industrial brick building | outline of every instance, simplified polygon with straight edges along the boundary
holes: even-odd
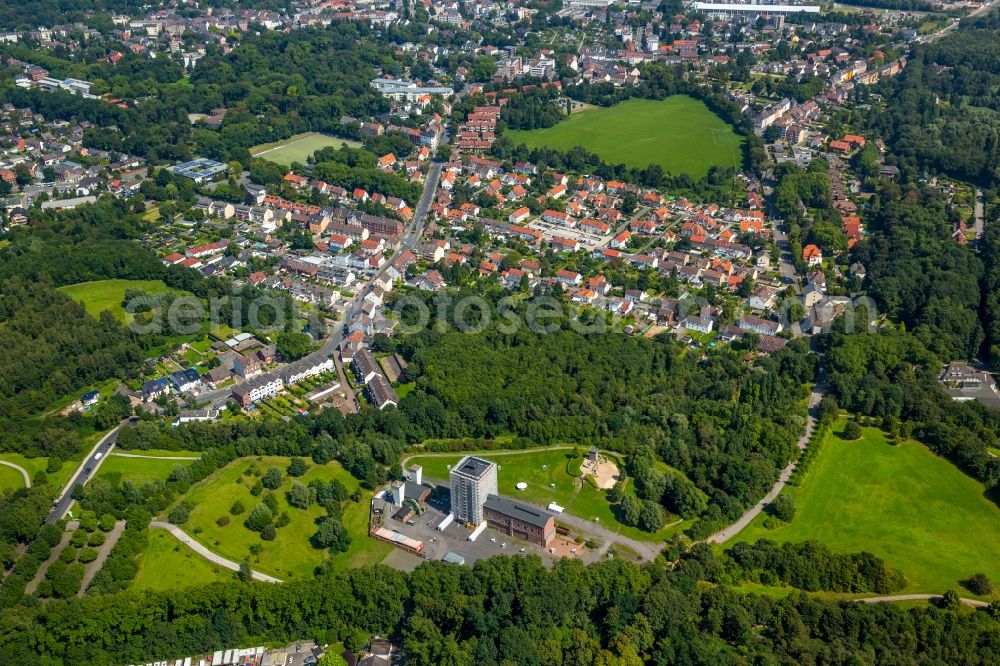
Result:
[[[489,495],[483,507],[484,516],[490,528],[509,536],[533,543],[546,548],[556,535],[554,514],[539,508],[496,495]]]

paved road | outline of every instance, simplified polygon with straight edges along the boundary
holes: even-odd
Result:
[[[352,411],[358,411],[359,407],[359,403],[354,391],[347,379],[343,363],[338,357],[335,361],[335,367],[338,374],[339,381],[341,385],[341,389],[345,392],[347,401],[352,405]]]
[[[797,293],[800,289],[798,277],[794,266],[791,260],[791,253],[788,244],[787,234],[776,225],[773,231],[773,235],[775,242],[779,249],[780,255],[777,259],[779,263],[779,272],[782,279],[791,285],[793,292]]]
[[[166,530],[179,540],[205,559],[233,571],[238,571],[240,564],[222,557],[214,553],[185,533],[182,529],[175,525],[159,521],[154,521],[150,523],[151,528]],[[280,583],[284,581],[253,570],[252,575],[253,579],[263,582]]]
[[[98,549],[98,557],[92,562],[86,565],[86,569],[79,589],[76,596],[82,598],[93,579],[103,566],[115,544],[117,543],[126,526],[126,521],[122,520],[117,520],[113,529],[106,536],[105,542]]]
[[[103,437],[93,448],[80,465],[74,475],[69,479],[45,521],[50,523],[60,520],[65,516],[73,502],[72,489],[79,485],[85,485],[97,472],[100,466],[114,447],[121,429],[127,425],[129,421],[124,421]]]
[[[433,200],[443,167],[443,163],[433,162],[424,183],[424,188],[414,216],[414,222],[404,233],[397,251],[397,255],[413,249],[423,232],[427,213]],[[336,352],[343,338],[348,325],[360,313],[364,296],[375,280],[384,276],[392,263],[387,261],[385,266],[376,273],[357,291],[354,299],[343,320],[326,339],[320,348],[305,358],[317,362],[324,360]],[[231,387],[201,394],[198,398],[200,402],[209,402],[217,408],[223,407],[231,395]],[[280,369],[261,375],[258,379],[274,376]]]
[[[941,599],[943,595],[933,594],[903,594],[899,595],[888,595],[876,597],[857,599],[856,601],[867,603],[900,602],[905,601],[935,601]],[[990,603],[974,599],[960,598],[961,602],[966,605],[977,608],[988,607]]]
[[[977,187],[975,191],[974,220],[974,225],[973,230],[975,234],[975,238],[978,239],[983,235],[984,229],[984,195],[981,189]]]
[[[26,488],[31,488],[31,481],[29,473],[22,467],[14,463],[0,460],[0,465],[10,467],[20,472],[21,474]]]
[[[796,461],[792,460],[781,472],[779,479],[768,493],[756,504],[745,512],[737,521],[707,538],[707,543],[723,543],[734,537],[765,509],[781,492],[794,471],[796,466]],[[804,451],[815,427],[816,420],[815,416],[816,408],[824,394],[822,389],[818,384],[812,391],[809,403],[806,432],[798,441],[798,447],[800,451]]]
[[[959,21],[955,20],[936,32],[918,38],[914,41],[927,43],[934,42],[953,30],[959,25]],[[981,15],[1000,3],[1000,0],[992,0],[992,1],[969,13],[963,18],[972,18]]]
[[[643,561],[653,561],[659,553],[662,543],[640,541],[620,534],[600,524],[564,512],[557,515],[557,520],[581,531],[594,535],[603,539],[606,545],[610,543],[616,543],[624,546],[636,552]]]

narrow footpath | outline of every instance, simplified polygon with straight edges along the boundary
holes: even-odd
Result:
[[[14,463],[6,461],[0,460],[0,465],[13,468],[21,473],[26,488],[31,488],[31,481],[30,476],[26,469]]]
[[[179,527],[169,523],[154,520],[150,525],[151,528],[165,530],[205,559],[233,571],[239,571],[239,564],[214,553],[191,537]],[[280,583],[284,581],[254,570],[252,574],[252,578],[261,582]]]
[[[113,529],[106,536],[105,542],[98,549],[98,557],[92,562],[86,565],[85,573],[81,582],[80,588],[77,593],[77,597],[83,597],[90,584],[96,575],[103,567],[105,562],[124,531],[127,522],[123,520],[117,520]]]
[[[796,468],[797,461],[793,460],[782,470],[778,480],[769,492],[758,502],[744,513],[737,521],[708,537],[705,541],[709,543],[724,543],[732,538],[750,524],[782,491]],[[822,389],[818,384],[811,393],[808,410],[806,431],[799,439],[797,444],[800,451],[805,451],[816,424],[816,409],[824,394]]]

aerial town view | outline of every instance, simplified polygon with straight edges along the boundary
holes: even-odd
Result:
[[[1000,69],[1000,0],[732,0],[0,0],[0,664],[59,666],[626,666],[682,664],[1000,665]]]

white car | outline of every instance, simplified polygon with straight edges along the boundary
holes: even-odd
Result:
[[[97,460],[101,459],[102,455],[103,457],[103,453],[99,452],[95,454],[94,459]]]

